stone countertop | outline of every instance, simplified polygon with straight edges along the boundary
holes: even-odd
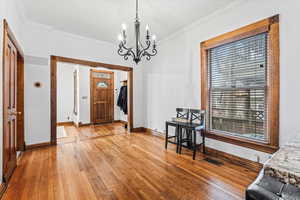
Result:
[[[292,139],[294,140],[281,147],[264,165],[264,174],[270,176],[274,177],[280,181],[282,182],[291,184],[296,186],[300,188],[300,137],[296,138]]]

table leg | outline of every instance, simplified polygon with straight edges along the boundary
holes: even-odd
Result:
[[[168,124],[166,124],[166,131],[165,144],[165,149],[167,149],[168,141]]]
[[[191,132],[193,132],[193,160],[195,160],[197,146],[196,143],[196,135],[197,135],[195,130]]]
[[[203,131],[204,130],[201,131],[202,135],[202,142],[203,154],[206,154],[205,147],[205,135]]]
[[[176,138],[175,136],[176,142],[176,153],[180,152],[179,151],[179,135],[180,135],[179,131],[179,127],[177,125],[176,127],[175,134]]]
[[[179,149],[179,154],[181,154],[182,148],[182,129],[179,125],[179,137],[178,135],[179,141],[178,140]]]

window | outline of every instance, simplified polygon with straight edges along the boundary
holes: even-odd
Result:
[[[93,77],[95,78],[99,78],[110,79],[111,77],[111,75],[107,73],[95,72],[93,72]]]
[[[267,44],[267,32],[220,46],[208,50],[209,86],[209,109],[209,125],[210,129],[239,137],[243,137],[257,140],[266,141],[267,138],[265,128],[265,119],[267,119],[265,107],[266,101],[265,96],[267,92],[266,87]]]
[[[206,121],[207,135],[213,138],[267,152],[272,152],[276,150],[278,146],[278,107],[279,101],[278,97],[279,93],[279,62],[278,15],[256,23],[201,43],[201,54],[202,62],[201,67],[202,73],[201,96],[202,109],[207,110]]]

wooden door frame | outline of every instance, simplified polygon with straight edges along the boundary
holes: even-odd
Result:
[[[114,119],[114,99],[115,101],[114,94],[114,72],[112,71],[108,71],[96,69],[91,69],[90,72],[90,79],[92,82],[92,73],[95,72],[108,73],[112,74],[112,80],[113,96],[112,103],[113,101],[112,107],[113,111],[112,116],[112,122]],[[92,94],[94,93],[92,84],[94,83],[90,82],[90,123],[93,124],[94,124],[93,119],[94,118],[93,113],[94,106],[93,105],[93,101]]]
[[[3,22],[3,46],[2,53],[3,51],[2,60],[2,70],[4,70],[5,62],[5,52],[6,36],[5,38],[6,34],[8,37],[12,42],[16,48],[17,50],[17,112],[20,113],[17,117],[17,141],[16,143],[17,147],[17,151],[24,151],[25,149],[25,144],[24,115],[24,54],[22,49],[16,38],[13,33],[6,19],[4,19]],[[3,80],[1,81],[4,81],[4,73],[3,74]],[[4,88],[4,82],[3,83],[3,90]],[[3,95],[3,101],[4,99],[4,93]],[[3,132],[4,130],[4,124],[3,126]],[[4,110],[4,106],[3,104],[3,108]]]
[[[101,67],[106,68],[112,70],[119,70],[124,71],[128,73],[128,92],[129,96],[128,113],[128,129],[131,133],[133,130],[133,68],[125,66],[109,64],[97,62],[78,59],[51,55],[50,58],[50,78],[51,82],[50,97],[51,106],[50,104],[51,129],[51,137],[50,135],[52,145],[56,145],[57,143],[57,134],[56,130],[57,122],[57,63],[60,62],[64,62],[69,63],[78,64],[89,67]]]

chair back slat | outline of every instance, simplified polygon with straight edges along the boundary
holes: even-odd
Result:
[[[195,123],[200,125],[204,125],[205,123],[205,110],[195,109],[190,109],[190,123]]]
[[[189,109],[183,108],[176,108],[176,114],[177,112],[176,116],[177,118],[184,119],[188,119],[189,117]]]

